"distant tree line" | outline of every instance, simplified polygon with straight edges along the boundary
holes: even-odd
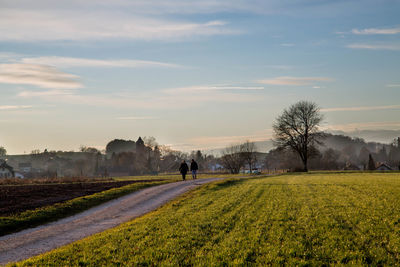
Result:
[[[373,142],[366,142],[359,138],[354,138],[342,135],[327,134],[323,140],[324,144],[316,146],[313,152],[314,156],[309,159],[309,170],[374,170],[379,164],[384,163],[395,169],[399,169],[400,165],[400,143],[398,138],[391,144],[384,144]],[[302,161],[295,152],[286,149],[276,148],[269,151],[265,158],[265,166],[269,169],[285,169],[293,171],[303,171]],[[370,156],[374,162],[370,163]]]
[[[379,164],[384,163],[394,168],[400,169],[400,137],[395,139],[391,144],[383,144],[371,142],[366,142],[360,138],[353,138],[342,135],[335,135],[322,132],[319,127],[323,119],[319,108],[315,103],[306,101],[299,101],[283,111],[276,119],[273,125],[275,148],[266,153],[258,152],[254,142],[249,140],[241,144],[231,145],[222,150],[220,157],[205,154],[199,150],[186,153],[174,150],[166,146],[159,145],[154,137],[140,137],[135,141],[131,140],[115,139],[108,143],[104,151],[91,147],[81,146],[80,152],[48,151],[33,150],[29,157],[29,163],[20,156],[7,156],[10,160],[10,164],[15,164],[16,169],[21,168],[30,169],[30,176],[52,177],[57,176],[107,176],[130,175],[151,175],[168,172],[176,172],[182,160],[196,159],[201,171],[207,171],[224,170],[234,174],[246,170],[251,173],[256,169],[300,171],[317,170],[374,170]],[[0,157],[5,158],[7,154],[5,147],[0,147]]]
[[[248,140],[244,144],[232,145],[226,148],[222,151],[222,155],[219,160],[221,164],[225,169],[229,170],[230,173],[235,174],[239,173],[242,168],[248,167],[251,174],[257,161],[257,152],[256,147],[254,143]]]

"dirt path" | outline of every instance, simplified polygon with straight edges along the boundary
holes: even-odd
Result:
[[[20,261],[28,258],[51,250],[86,237],[113,227],[149,212],[157,208],[180,195],[203,184],[223,179],[221,178],[209,178],[207,179],[191,180],[167,184],[151,187],[111,201],[90,209],[86,211],[70,217],[62,219],[58,221],[34,228],[21,231],[21,232],[0,237],[0,265],[11,262]]]

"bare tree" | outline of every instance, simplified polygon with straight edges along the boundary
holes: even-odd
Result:
[[[96,153],[100,152],[99,150],[93,147],[89,147],[87,146],[81,145],[79,150],[81,151],[79,152],[84,152],[96,154]]]
[[[252,173],[253,167],[257,160],[257,151],[255,143],[248,140],[246,142],[241,145],[241,152],[243,157],[245,161],[248,165],[249,167],[250,173]]]
[[[369,170],[374,170],[376,169],[376,165],[374,160],[371,154],[369,154],[368,169]]]
[[[3,156],[1,157],[6,156],[7,152],[5,148],[1,146],[0,147],[0,156]]]
[[[221,164],[233,174],[238,173],[239,173],[240,169],[244,166],[245,160],[243,156],[242,149],[243,149],[242,145],[233,145],[231,146],[226,148],[222,151]]]
[[[178,151],[176,151],[167,146],[163,145],[158,147],[160,153],[160,157],[159,166],[160,171],[164,172],[177,171],[182,161],[183,160],[188,158],[188,154]]]
[[[32,155],[36,155],[40,154],[40,150],[39,149],[35,149],[31,151],[31,153]]]
[[[283,111],[283,113],[278,117],[273,125],[274,135],[274,145],[280,148],[286,149],[290,149],[298,153],[303,163],[303,169],[306,173],[308,170],[308,159],[312,156],[312,152],[315,151],[314,146],[317,144],[321,144],[321,140],[324,135],[324,133],[319,130],[319,126],[323,119],[323,116],[320,112],[320,110],[316,103],[305,101],[299,101]]]
[[[151,136],[146,136],[143,138],[144,144],[148,147],[149,147],[153,149],[155,147],[160,145],[157,142],[155,137]]]

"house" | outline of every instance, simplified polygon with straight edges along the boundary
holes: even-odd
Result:
[[[209,167],[210,170],[213,171],[217,171],[222,170],[225,168],[220,164],[216,163],[210,166]]]
[[[21,178],[22,179],[26,177],[21,173],[19,172],[15,172],[15,178]]]
[[[31,172],[32,168],[32,166],[30,162],[22,162],[18,164],[18,169],[23,173],[27,173]]]
[[[376,169],[376,170],[381,171],[389,171],[393,170],[391,167],[384,163],[381,163]]]
[[[7,161],[0,161],[0,178],[11,178],[15,176],[15,174],[12,167],[5,162]]]
[[[362,169],[354,164],[348,162],[344,168],[344,170],[351,170],[358,171]]]

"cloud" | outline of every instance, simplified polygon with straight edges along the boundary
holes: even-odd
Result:
[[[296,45],[292,43],[291,43],[282,43],[281,46],[288,47],[292,47]]]
[[[395,88],[396,87],[400,87],[400,84],[387,84],[386,87]]]
[[[128,12],[122,12],[94,9],[89,12],[85,12],[80,10],[50,10],[46,9],[40,10],[31,10],[3,8],[0,11],[0,41],[7,41],[37,42],[44,41],[76,41],[99,40],[114,39],[127,40],[131,39],[140,40],[158,40],[173,41],[198,36],[225,35],[234,34],[238,34],[240,31],[229,29],[226,22],[217,20],[203,22],[177,21],[157,17],[155,18],[147,16],[135,15]]]
[[[353,34],[362,35],[390,35],[399,34],[400,32],[400,27],[396,27],[398,28],[385,28],[387,29],[381,28],[382,29],[374,28],[369,28],[360,30],[358,29],[353,29],[352,32]]]
[[[400,44],[370,44],[354,43],[356,44],[351,44],[347,45],[348,48],[357,49],[376,50],[390,50],[395,51],[400,50]]]
[[[348,111],[364,111],[383,110],[387,110],[400,109],[400,105],[389,105],[387,106],[371,106],[353,107],[348,107],[330,108],[326,108],[320,110],[323,112],[329,112]]]
[[[202,93],[216,91],[230,91],[228,90],[235,91],[240,91],[238,90],[247,91],[251,91],[255,90],[256,91],[260,90],[264,90],[264,87],[260,86],[188,86],[190,87],[185,87],[166,89],[162,91],[168,94],[185,93]]]
[[[263,1],[253,0],[210,0],[203,1],[189,0],[171,0],[167,1],[159,0],[138,0],[134,1],[128,0],[116,0],[112,1],[102,0],[90,1],[72,0],[65,2],[58,2],[43,0],[37,0],[34,5],[31,1],[23,0],[16,1],[10,0],[2,0],[2,5],[11,8],[20,8],[45,10],[46,9],[94,9],[107,9],[112,10],[119,9],[123,9],[136,14],[147,15],[163,15],[178,14],[182,15],[191,14],[212,14],[224,12],[240,12],[263,13],[269,13],[279,8],[282,1],[276,0]]]
[[[37,91],[26,91],[26,90],[18,93],[17,96],[22,97],[41,97],[56,96],[60,96],[71,95],[75,94],[75,92],[70,90],[55,90]]]
[[[26,105],[0,105],[0,110],[13,110],[28,109],[32,108],[32,106]]]
[[[185,151],[198,150],[222,149],[233,144],[236,144],[244,142],[247,140],[254,142],[266,141],[271,139],[273,135],[272,133],[272,129],[266,129],[255,132],[254,134],[245,135],[211,136],[200,136],[194,137],[187,139],[185,143],[177,144],[169,144],[172,148]]]
[[[280,70],[290,70],[295,68],[294,66],[288,65],[266,65],[266,67]]]
[[[400,126],[400,121],[385,121],[383,122],[367,122],[355,123],[339,124],[329,125],[322,127],[321,128],[325,130],[329,130],[340,131],[348,132],[352,131],[361,130],[383,129],[398,129]]]
[[[155,109],[179,109],[197,106],[200,106],[205,103],[241,103],[259,101],[260,97],[257,95],[250,95],[242,92],[245,90],[261,90],[261,87],[246,87],[226,86],[221,89],[217,86],[188,86],[190,87],[163,89],[150,92],[146,92],[131,94],[127,93],[121,94],[116,93],[108,94],[83,94],[77,90],[56,90],[36,91],[26,90],[19,93],[18,96],[24,98],[39,98],[54,103],[63,103],[75,105],[83,105],[132,109],[132,108]]]
[[[353,15],[360,9],[358,4],[354,4],[358,1],[332,1],[326,0],[320,1],[300,0],[294,1],[270,0],[266,1],[254,0],[206,0],[202,1],[194,0],[134,0],[116,0],[112,1],[106,0],[96,0],[86,1],[78,0],[60,1],[38,0],[34,1],[24,0],[2,0],[2,6],[11,8],[32,9],[44,10],[49,9],[60,9],[69,10],[73,9],[80,10],[86,10],[89,14],[94,10],[102,9],[111,10],[115,10],[122,9],[135,14],[165,16],[173,15],[208,14],[228,13],[277,14],[294,15],[298,17],[299,13],[310,12],[315,16],[336,16],[344,12],[348,12]],[[371,0],[364,1],[376,3]]]
[[[19,84],[25,84],[32,85],[44,88],[72,89],[84,87],[77,80],[78,76],[62,72],[53,67],[43,65],[33,64],[23,64],[18,63],[14,64],[0,64],[0,83]]]
[[[135,116],[131,116],[129,117],[118,117],[115,119],[120,120],[154,120],[158,119],[157,117],[145,116],[138,116],[140,117]]]
[[[11,52],[0,52],[0,60],[5,61],[12,61],[16,58],[22,57],[21,56],[21,54],[19,54]]]
[[[48,65],[52,66],[68,68],[85,67],[116,67],[127,68],[150,67],[164,67],[171,68],[180,67],[176,64],[155,61],[137,60],[118,60],[108,59],[110,60],[94,59],[81,58],[65,57],[51,56],[49,57],[44,57],[22,58],[21,61],[22,63],[29,64],[33,64]]]
[[[316,82],[329,82],[334,80],[332,78],[324,77],[277,77],[271,79],[259,80],[258,83],[272,85],[284,85],[297,86],[301,86],[313,84]]]

